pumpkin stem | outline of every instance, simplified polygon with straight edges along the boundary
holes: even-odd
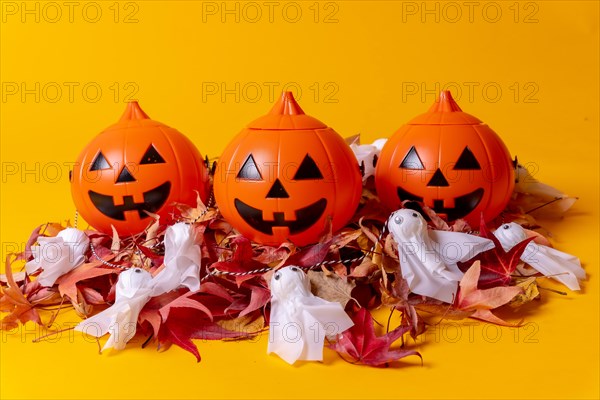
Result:
[[[278,130],[301,130],[324,129],[328,127],[318,120],[310,116],[305,114],[301,107],[297,104],[292,92],[283,92],[280,98],[276,102],[268,114],[264,115],[253,121],[247,127],[253,129]]]
[[[131,101],[127,103],[125,111],[120,118],[119,122],[124,122],[130,120],[150,119],[150,117],[142,110],[137,101]]]
[[[455,101],[452,96],[450,90],[445,90],[440,93],[439,97],[433,105],[429,110],[429,113],[440,112],[461,112],[462,110]]]
[[[304,112],[295,99],[291,91],[282,92],[280,99],[275,103],[269,114],[274,115],[304,115]]]

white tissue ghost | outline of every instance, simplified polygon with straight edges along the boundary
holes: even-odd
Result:
[[[115,302],[112,306],[98,314],[83,321],[76,326],[74,329],[99,338],[110,332],[110,337],[102,349],[105,350],[112,347],[118,350],[122,350],[126,344],[136,333],[138,316],[141,310],[151,297],[152,287],[151,282],[152,278],[150,273],[140,268],[132,268],[120,273],[116,287],[116,293]]]
[[[280,269],[274,273],[271,282],[271,291],[272,295],[271,306],[269,343],[267,353],[275,353],[291,365],[298,360],[323,360],[324,337],[334,337],[353,326],[353,323],[340,304],[336,302],[330,302],[313,295],[310,290],[310,282],[307,275],[298,267],[291,266]]]
[[[377,160],[382,149],[387,139],[379,139],[368,145],[360,145],[353,143],[350,146],[357,160],[362,172],[362,178],[364,183],[368,178],[368,177],[374,175]]]
[[[67,273],[82,264],[85,260],[85,253],[89,244],[89,239],[85,233],[75,228],[66,228],[58,233],[56,237],[38,237],[38,245],[32,246],[32,250],[34,259],[26,263],[26,273],[31,274],[41,268],[43,270],[36,280],[44,287],[51,287],[59,277]]]
[[[200,248],[194,241],[193,226],[185,223],[177,223],[167,228],[164,241],[165,248],[164,267],[152,280],[153,289],[152,296],[157,296],[176,289],[181,286],[185,286],[191,291],[197,291],[200,287],[200,278],[201,252]]]
[[[201,252],[199,247],[194,241],[192,226],[184,223],[179,223],[168,227],[165,236],[165,252],[163,269],[153,278],[149,272],[139,268],[132,268],[121,273],[117,282],[115,303],[110,307],[102,312],[81,322],[75,329],[97,337],[110,333],[110,338],[102,349],[114,348],[118,350],[123,349],[128,341],[135,335],[139,313],[151,297],[155,297],[183,286],[187,287],[190,291],[197,291],[200,287],[200,274]]]
[[[389,230],[398,247],[399,258],[402,275],[413,293],[430,297],[449,303],[454,301],[458,288],[458,283],[464,274],[459,270],[457,263],[467,261],[481,252],[494,248],[494,243],[490,240],[465,233],[429,230],[425,220],[418,212],[408,209],[400,209],[391,214],[387,222]]]
[[[549,247],[538,244],[532,241],[526,247],[520,259],[544,275],[549,276],[564,284],[571,290],[580,290],[579,280],[585,280],[586,274],[582,268],[579,259],[576,257]],[[507,223],[499,227],[494,233],[498,239],[505,251],[508,251],[514,246],[528,237],[525,231],[520,225],[514,223]]]

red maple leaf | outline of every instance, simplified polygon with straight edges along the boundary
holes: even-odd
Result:
[[[241,317],[249,314],[254,311],[262,308],[269,302],[271,297],[271,293],[269,289],[260,286],[252,285],[246,285],[251,291],[250,299],[248,304],[246,308],[240,312],[239,316]]]
[[[160,343],[164,345],[174,344],[191,353],[195,356],[198,362],[202,361],[197,346],[193,343],[192,339],[212,340],[233,339],[247,338],[253,334],[240,331],[231,331],[220,326],[216,323],[206,318],[203,313],[198,310],[190,308],[174,308],[170,313],[169,317],[161,326],[157,337]]]
[[[379,367],[386,366],[388,362],[396,361],[402,358],[413,355],[421,356],[417,351],[411,350],[390,349],[390,346],[404,334],[410,330],[410,326],[402,325],[382,336],[376,336],[371,315],[366,308],[361,308],[353,318],[354,326],[343,333],[337,342],[328,345],[329,347],[337,352],[345,361],[355,364],[360,364]]]
[[[481,261],[481,273],[478,283],[478,288],[488,288],[508,285],[526,247],[533,238],[529,238],[519,243],[506,252],[494,234],[490,232],[482,217],[480,228],[480,236],[492,240],[495,246],[493,249],[484,252],[474,259]]]
[[[227,291],[215,283],[204,282],[198,292],[190,292],[183,288],[168,292],[162,295],[152,298],[144,307],[140,313],[139,319],[140,323],[149,322],[155,335],[158,335],[162,324],[168,320],[173,310],[180,308],[199,311],[203,313],[203,318],[213,322],[215,318],[224,317],[228,316],[226,311],[228,307],[233,299],[227,292]],[[193,323],[193,321],[188,321],[188,325]]]
[[[229,260],[216,262],[211,267],[219,271],[240,273],[263,269],[267,266],[259,262],[254,259],[254,252],[252,246],[251,241],[244,237],[240,236],[231,240],[232,255]],[[244,281],[252,278],[253,274],[235,277],[239,286]]]
[[[317,243],[304,248],[296,253],[293,254],[285,261],[284,265],[294,265],[305,268],[315,265],[323,261],[328,254],[331,246],[333,242],[333,238],[329,238],[322,242]]]
[[[242,317],[247,315],[266,306],[270,302],[271,294],[262,276],[254,275],[240,284],[222,277],[218,280],[219,284],[213,283],[214,286],[220,288],[230,294],[230,303],[224,311],[226,316],[230,318]],[[206,286],[207,282],[202,285]]]
[[[168,346],[174,344],[191,353],[200,361],[200,354],[192,339],[216,340],[225,339],[239,339],[249,337],[256,333],[241,331],[229,330],[219,325],[219,321],[232,319],[228,310],[234,299],[223,286],[210,282],[204,282],[198,292],[190,292],[183,289],[172,291],[151,299],[141,312],[139,320],[142,325],[148,323],[154,335],[162,346]]]

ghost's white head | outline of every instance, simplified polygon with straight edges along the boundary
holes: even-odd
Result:
[[[513,222],[501,225],[494,233],[503,246],[511,247],[524,240],[527,239],[527,235],[523,227]]]
[[[391,214],[388,220],[388,229],[392,234],[396,241],[401,240],[403,241],[412,238],[425,238],[427,234],[427,224],[423,217],[416,211],[408,209],[400,209]]]
[[[130,298],[136,295],[140,289],[150,289],[150,281],[153,279],[150,273],[140,268],[131,268],[120,273],[119,276],[116,288],[116,298],[126,297]]]
[[[289,266],[277,270],[273,275],[271,279],[271,291],[273,298],[281,300],[289,299],[299,296],[310,296],[310,282],[307,275],[298,266]]]
[[[194,232],[192,226],[183,222],[179,222],[173,225],[172,225],[167,228],[165,236],[165,241],[169,241],[175,244],[183,245],[191,240],[193,245],[193,234]]]
[[[73,245],[84,245],[83,249],[84,251],[89,243],[89,240],[87,236],[84,232],[79,230],[75,228],[66,228],[57,234],[57,237],[61,237],[65,243]]]

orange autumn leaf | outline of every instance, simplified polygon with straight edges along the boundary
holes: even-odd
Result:
[[[90,263],[86,263],[74,269],[68,273],[60,277],[57,281],[59,291],[62,296],[67,296],[73,302],[77,301],[77,283],[84,280],[110,274],[116,274],[120,272],[120,270],[102,267],[102,263],[99,261],[95,261]]]
[[[28,321],[32,321],[41,324],[39,315],[33,304],[27,299],[16,282],[13,276],[10,259],[12,255],[7,255],[6,262],[5,271],[7,283],[7,287],[2,288],[2,296],[0,299],[0,311],[10,313],[2,319],[0,326],[0,330],[8,330],[16,328],[18,325],[17,321],[23,324]]]
[[[476,260],[467,271],[460,282],[460,289],[458,295],[456,304],[457,308],[463,311],[473,311],[472,317],[499,325],[510,326],[512,325],[494,315],[491,310],[495,309],[510,302],[514,297],[523,292],[523,288],[516,286],[497,287],[486,289],[478,289],[477,286],[481,270],[480,262]]]

